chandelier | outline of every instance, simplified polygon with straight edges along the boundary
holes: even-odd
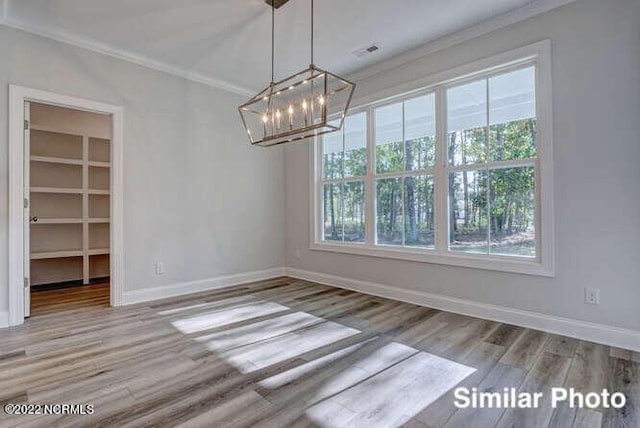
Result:
[[[271,36],[271,81],[268,86],[238,108],[251,145],[270,146],[295,141],[340,130],[355,88],[354,84],[332,73],[314,66],[314,0],[311,0],[311,36],[310,63],[309,67],[279,81],[274,80],[275,28],[275,0],[266,0],[271,6],[272,29]],[[335,120],[328,121],[328,117],[335,117]]]

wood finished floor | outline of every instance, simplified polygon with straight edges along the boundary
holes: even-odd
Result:
[[[46,314],[57,313],[74,309],[97,307],[108,308],[110,303],[110,286],[108,282],[94,284],[68,287],[50,290],[35,291],[37,287],[32,287],[31,300],[31,316],[35,317]]]
[[[219,290],[120,308],[105,307],[105,288],[93,286],[75,301],[69,291],[57,306],[46,305],[48,293],[34,298],[34,316],[22,326],[0,330],[0,403],[64,403],[93,404],[96,413],[88,416],[9,416],[0,411],[0,426],[268,426],[547,427],[640,427],[640,354],[542,332],[449,313],[288,278],[281,278]],[[625,409],[576,410],[566,406],[552,409],[547,399],[538,410],[456,410],[451,389],[457,385],[495,391],[511,386],[523,391],[548,391],[551,386],[567,386],[583,392],[607,389],[624,392],[629,400]]]

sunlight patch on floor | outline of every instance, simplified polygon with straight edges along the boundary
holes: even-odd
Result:
[[[173,307],[173,308],[162,310],[157,313],[164,316],[178,314],[176,313],[191,311],[197,309],[214,309],[226,306],[247,304],[253,301],[260,301],[253,293],[240,296],[232,297],[213,301],[195,304],[193,305]]]
[[[243,326],[199,337],[196,340],[205,344],[207,348],[212,351],[221,351],[228,350],[233,348],[252,344],[320,323],[326,320],[303,312],[295,312]]]
[[[252,372],[306,353],[359,333],[360,331],[331,321],[327,321],[322,323],[253,344],[233,349],[227,352],[222,352],[220,355],[237,368],[244,373]]]
[[[205,303],[199,303],[201,304],[197,304],[188,306],[182,306],[175,308],[159,311],[158,314],[163,316],[170,315],[191,310],[208,307],[207,306],[211,304]]]
[[[399,426],[406,422],[475,371],[475,369],[428,353],[416,351],[415,354],[379,372],[369,376],[350,387],[337,391],[343,377],[353,382],[359,377],[351,374],[351,370],[363,371],[363,363],[355,364],[327,383],[319,393],[322,400],[308,407],[306,411],[306,416],[321,427],[358,426]],[[378,358],[376,353],[364,361]],[[381,348],[382,355],[386,354],[385,348]],[[397,354],[399,348],[389,354]],[[399,344],[391,344],[387,347],[394,347]],[[380,365],[375,360],[373,366]]]
[[[361,426],[401,426],[475,371],[473,368],[416,349],[396,342],[385,336],[364,337],[357,344],[353,339],[341,349],[327,354],[322,349],[350,337],[360,334],[360,330],[304,312],[291,312],[291,308],[274,302],[260,301],[215,310],[209,307],[204,313],[172,321],[173,326],[185,334],[204,333],[194,338],[243,373],[250,373],[298,358],[306,358],[310,360],[289,369],[283,364],[282,371],[258,382],[272,401],[285,403],[291,400],[302,400],[305,404],[305,415],[312,423],[322,427]],[[220,331],[205,331],[239,322],[246,324]]]
[[[355,344],[340,350],[285,371],[260,381],[259,385],[265,388],[272,389],[276,389],[288,384],[296,382],[297,380],[309,375],[318,370],[335,363],[339,360],[348,356],[363,348],[368,343],[377,338],[372,338],[360,343]]]
[[[172,325],[183,333],[188,334],[222,326],[263,316],[289,310],[288,307],[272,302],[258,302],[238,306],[230,308],[226,308],[193,317],[172,321]]]

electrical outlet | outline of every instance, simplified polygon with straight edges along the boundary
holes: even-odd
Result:
[[[162,275],[165,273],[164,266],[163,262],[157,262],[155,265],[155,269],[156,275]]]
[[[600,303],[600,289],[590,288],[585,288],[585,302],[586,304],[595,305],[599,305]]]

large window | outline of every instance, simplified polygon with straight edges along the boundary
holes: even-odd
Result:
[[[452,77],[421,90],[360,108],[346,117],[342,130],[319,139],[315,163],[317,167],[316,209],[317,227],[312,248],[545,275],[553,274],[552,241],[550,139],[548,110],[548,64],[539,53],[504,65],[491,65],[491,71],[465,69],[464,78]]]
[[[335,132],[325,136],[322,143],[322,150],[323,216],[324,221],[323,232],[323,239],[331,241],[364,242],[365,238],[365,223],[364,200],[365,192],[364,179],[367,169],[366,159],[367,155],[366,142],[366,113],[359,113],[348,116],[345,120],[341,131]]]
[[[446,89],[447,123],[447,160],[449,211],[449,249],[459,251],[536,257],[535,210],[536,113],[535,108],[535,67],[528,67],[459,85]]]
[[[418,96],[373,109],[375,151],[376,239],[377,244],[403,246],[415,246],[434,248],[434,176],[436,139],[435,134],[435,97],[433,93]]]

